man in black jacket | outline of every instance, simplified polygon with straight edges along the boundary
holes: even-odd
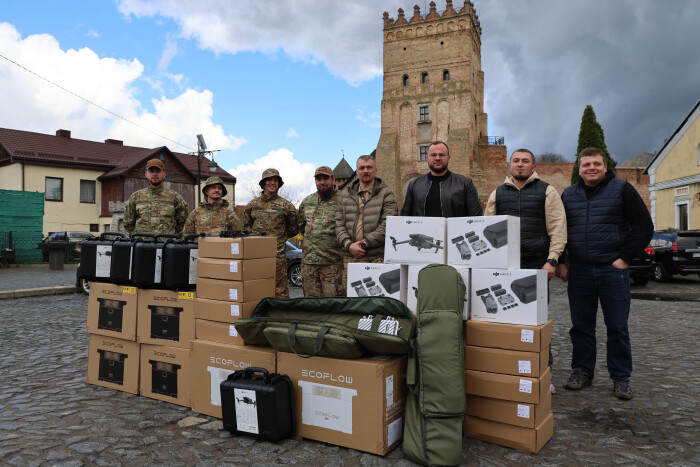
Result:
[[[429,146],[427,160],[430,172],[413,180],[409,183],[400,214],[402,216],[451,217],[481,216],[483,212],[478,193],[471,179],[461,175],[453,173],[448,170],[448,164],[450,157],[447,143],[436,141]]]

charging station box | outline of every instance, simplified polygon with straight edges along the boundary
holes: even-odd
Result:
[[[471,268],[506,269],[518,269],[520,265],[520,218],[513,216],[481,216],[477,217],[447,218],[447,264],[456,265],[463,265]]]
[[[428,264],[432,263],[445,264],[447,247],[445,243],[446,227],[445,218],[439,217],[421,217],[387,216],[384,256],[385,263],[415,264]]]

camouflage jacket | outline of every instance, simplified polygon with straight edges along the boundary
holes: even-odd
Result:
[[[299,209],[299,233],[303,235],[302,254],[302,261],[307,264],[315,264],[324,265],[342,263],[343,255],[335,234],[335,213],[337,209],[339,197],[339,191],[335,189],[329,197],[324,198],[317,192],[306,197],[301,203]]]
[[[294,206],[288,201],[280,197],[277,194],[270,196],[264,193],[261,196],[250,201],[245,208],[243,221],[245,229],[255,233],[265,232],[269,236],[277,236],[277,256],[284,256],[286,251],[286,240],[296,235],[298,227],[297,212]]]
[[[217,235],[224,230],[243,230],[243,224],[230,207],[227,199],[220,202],[204,202],[196,209],[190,213],[185,224],[183,234],[195,234],[203,232],[208,235]]]
[[[174,191],[165,188],[161,185],[155,188],[150,186],[133,193],[127,201],[124,213],[124,228],[129,233],[176,234],[181,235],[188,213],[188,207],[182,196]]]

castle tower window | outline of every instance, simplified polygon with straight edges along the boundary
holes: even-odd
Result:
[[[443,81],[448,81],[450,78],[449,70],[443,70]]]
[[[421,105],[423,106],[419,106],[419,121],[422,122],[426,121],[430,121],[430,115],[429,106],[427,105]]]
[[[419,149],[419,156],[418,160],[421,161],[427,161],[427,158],[429,146],[420,146]]]
[[[402,85],[404,86],[408,86],[409,82],[409,80],[408,75],[403,75],[402,80]]]
[[[421,83],[424,84],[428,84],[428,74],[427,72],[423,72],[421,75]]]

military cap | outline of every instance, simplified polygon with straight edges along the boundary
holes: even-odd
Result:
[[[277,169],[271,168],[264,170],[260,181],[259,184],[262,189],[264,189],[265,181],[268,178],[274,177],[275,176],[279,178],[279,184],[278,188],[282,187],[284,183]]]
[[[325,175],[330,177],[334,176],[333,172],[331,168],[327,166],[320,166],[315,170],[314,177],[318,176],[319,175]]]
[[[207,195],[206,194],[206,189],[211,186],[217,184],[221,184],[223,188],[223,196],[227,196],[227,190],[220,177],[216,176],[212,176],[207,179],[202,189],[203,194]]]
[[[164,163],[159,159],[155,158],[150,160],[147,163],[146,170],[147,170],[151,167],[157,167],[161,169],[161,170],[165,170]]]

